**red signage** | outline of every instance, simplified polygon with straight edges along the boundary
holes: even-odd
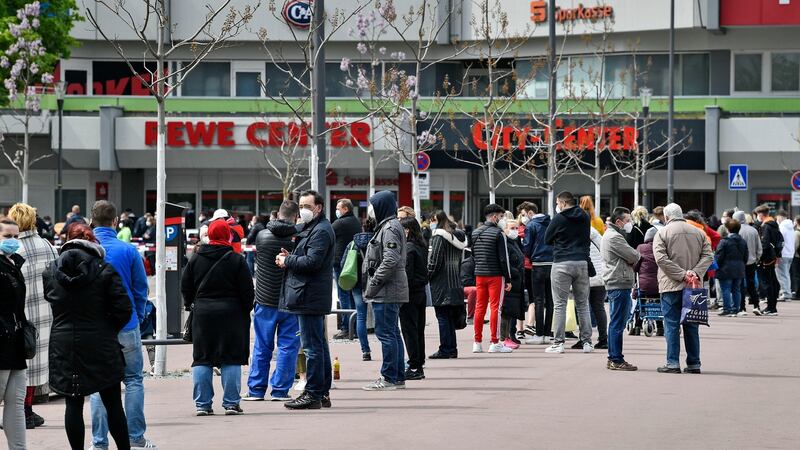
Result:
[[[207,146],[231,147],[244,142],[236,142],[234,131],[236,124],[232,121],[169,121],[166,125],[166,145],[170,147],[188,147]],[[260,148],[269,147],[280,147],[286,145],[308,146],[310,142],[308,131],[309,125],[278,121],[257,121],[247,126],[246,135],[247,143]],[[325,124],[327,129],[331,129],[329,143],[333,147],[343,147],[370,146],[370,124],[363,122],[334,122]],[[157,122],[148,120],[145,124],[145,146],[156,146],[157,134]]]
[[[95,200],[108,200],[108,182],[96,182]]]
[[[343,179],[343,185],[346,187],[369,186],[369,177],[355,177],[345,176]],[[376,178],[375,183],[376,187],[391,186],[398,186],[398,178]]]
[[[635,126],[594,126],[586,127],[564,126],[563,121],[559,119],[556,123],[556,150],[580,151],[585,150],[594,151],[596,146],[614,151],[627,150],[634,150],[637,145],[637,132]],[[549,140],[548,129],[538,130],[528,126],[519,127],[518,126],[496,126],[494,132],[490,133],[491,148],[498,150],[523,150],[536,146],[545,145]],[[472,137],[474,146],[480,150],[487,150],[486,129],[484,122],[478,121],[472,125]]]
[[[759,1],[747,0],[720,0],[720,25],[724,27],[747,26],[793,26],[800,25],[800,0],[763,0]]]
[[[585,20],[594,21],[606,18],[613,18],[613,7],[609,5],[604,5],[590,6],[586,7],[582,4],[578,4],[577,8],[566,8],[556,7],[555,14],[557,23],[570,22],[580,20]],[[543,0],[535,0],[530,2],[531,21],[535,23],[547,22],[547,2]]]

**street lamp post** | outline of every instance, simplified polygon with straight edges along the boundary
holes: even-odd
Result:
[[[648,145],[648,129],[649,109],[652,93],[652,89],[648,88],[642,88],[640,91],[640,97],[642,105],[643,127],[642,152],[642,164],[640,190],[642,191],[641,204],[649,210],[649,204],[647,180],[647,168],[649,152]]]
[[[55,92],[57,101],[58,115],[58,150],[57,173],[57,201],[56,212],[53,217],[54,223],[58,222],[63,211],[63,187],[62,176],[63,146],[62,123],[65,88],[65,82],[62,80],[55,85]]]

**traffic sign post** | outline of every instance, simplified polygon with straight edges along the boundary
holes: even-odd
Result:
[[[748,187],[749,176],[748,171],[748,166],[745,164],[730,164],[728,172],[729,190],[734,191],[746,191]]]
[[[800,171],[796,171],[792,176],[791,181],[791,185],[792,189],[796,191],[800,191]]]
[[[420,200],[430,200],[430,182],[428,173],[423,172],[418,174],[418,192]]]
[[[430,157],[425,151],[420,151],[417,155],[417,169],[419,172],[423,172],[427,171],[430,167],[431,161]]]

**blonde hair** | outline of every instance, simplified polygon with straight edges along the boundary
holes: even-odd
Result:
[[[591,196],[586,195],[581,197],[580,198],[579,205],[581,209],[585,211],[589,216],[592,220],[596,215],[593,201]]]
[[[28,204],[22,203],[16,203],[8,210],[8,216],[14,220],[18,225],[21,232],[32,230],[35,228],[36,222],[36,210]]]
[[[647,209],[642,206],[636,206],[631,213],[631,217],[632,221],[638,225],[640,225],[645,221],[647,221],[648,213]]]
[[[416,218],[416,213],[414,209],[410,207],[406,206],[400,206],[402,207],[398,208],[397,213],[403,212],[404,213],[409,217],[414,218]]]

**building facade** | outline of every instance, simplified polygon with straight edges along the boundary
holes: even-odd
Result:
[[[676,0],[675,111],[675,200],[710,215],[734,206],[747,209],[766,201],[789,210],[792,172],[800,168],[800,7],[800,1]],[[306,159],[312,144],[303,138],[302,123],[277,97],[302,100],[308,93],[285,73],[302,73],[304,64],[296,39],[305,39],[304,30],[293,27],[279,11],[257,10],[252,27],[223,49],[214,52],[188,76],[167,102],[167,201],[182,204],[197,212],[223,207],[243,216],[276,210],[284,194],[285,148],[294,144]],[[515,43],[513,51],[499,58],[492,74],[480,53],[482,11],[474,1],[395,0],[398,13],[423,4],[434,5],[437,12],[429,56],[431,62],[415,81],[422,106],[432,108],[445,80],[458,92],[449,99],[449,119],[437,131],[440,140],[430,152],[429,193],[421,203],[425,213],[441,208],[463,221],[475,223],[490,191],[486,173],[461,153],[479,154],[486,140],[473,133],[482,120],[474,112],[493,82],[494,94],[507,99],[510,111],[497,122],[516,128],[520,122],[540,125],[547,110],[547,18],[545,1],[489,2],[494,19],[508,24],[505,28],[489,27],[490,39]],[[63,122],[59,131],[51,95],[41,103],[51,111],[41,116],[32,141],[33,156],[57,152],[60,132],[64,166],[64,207],[56,212],[56,157],[45,158],[31,168],[30,200],[42,214],[62,217],[71,204],[87,207],[103,197],[138,213],[155,210],[155,105],[140,82],[97,31],[83,21],[72,32],[82,42],[59,67],[57,77],[67,83]],[[560,124],[584,130],[597,126],[598,105],[604,106],[604,142],[611,151],[627,152],[643,147],[640,88],[652,89],[648,144],[662,147],[667,135],[669,0],[636,1],[616,0],[583,3],[557,0],[557,87]],[[403,203],[411,204],[411,171],[387,142],[383,126],[370,119],[340,67],[341,58],[369,64],[356,46],[360,39],[347,23],[333,33],[327,47],[326,88],[330,133],[325,137],[331,158],[326,182],[331,200],[350,197],[361,210],[366,204],[370,183],[370,153],[375,161],[375,188],[395,190]],[[501,170],[503,183],[493,188],[498,203],[511,208],[528,199],[543,205],[547,196],[524,172]],[[632,206],[634,181],[604,162],[600,210],[606,214],[614,205]],[[172,1],[173,39],[185,38],[200,23],[193,2]],[[20,199],[22,186],[15,170],[4,160],[0,161],[0,209]],[[649,206],[666,202],[666,169],[659,163],[646,173]],[[140,49],[128,29],[94,2],[86,3],[132,53]],[[592,175],[570,170],[557,181],[554,189],[594,195]],[[748,164],[747,191],[729,191],[729,164]],[[390,62],[388,56],[374,67],[386,78],[392,67],[413,71],[407,59]],[[386,33],[381,39],[387,56],[404,50],[401,37]],[[177,53],[166,70],[178,71],[190,55]],[[350,6],[328,4],[329,14],[349,14],[358,2]],[[507,133],[509,145],[518,143],[515,129]],[[259,40],[259,28],[267,30],[267,41]],[[143,72],[147,62],[134,67]]]

